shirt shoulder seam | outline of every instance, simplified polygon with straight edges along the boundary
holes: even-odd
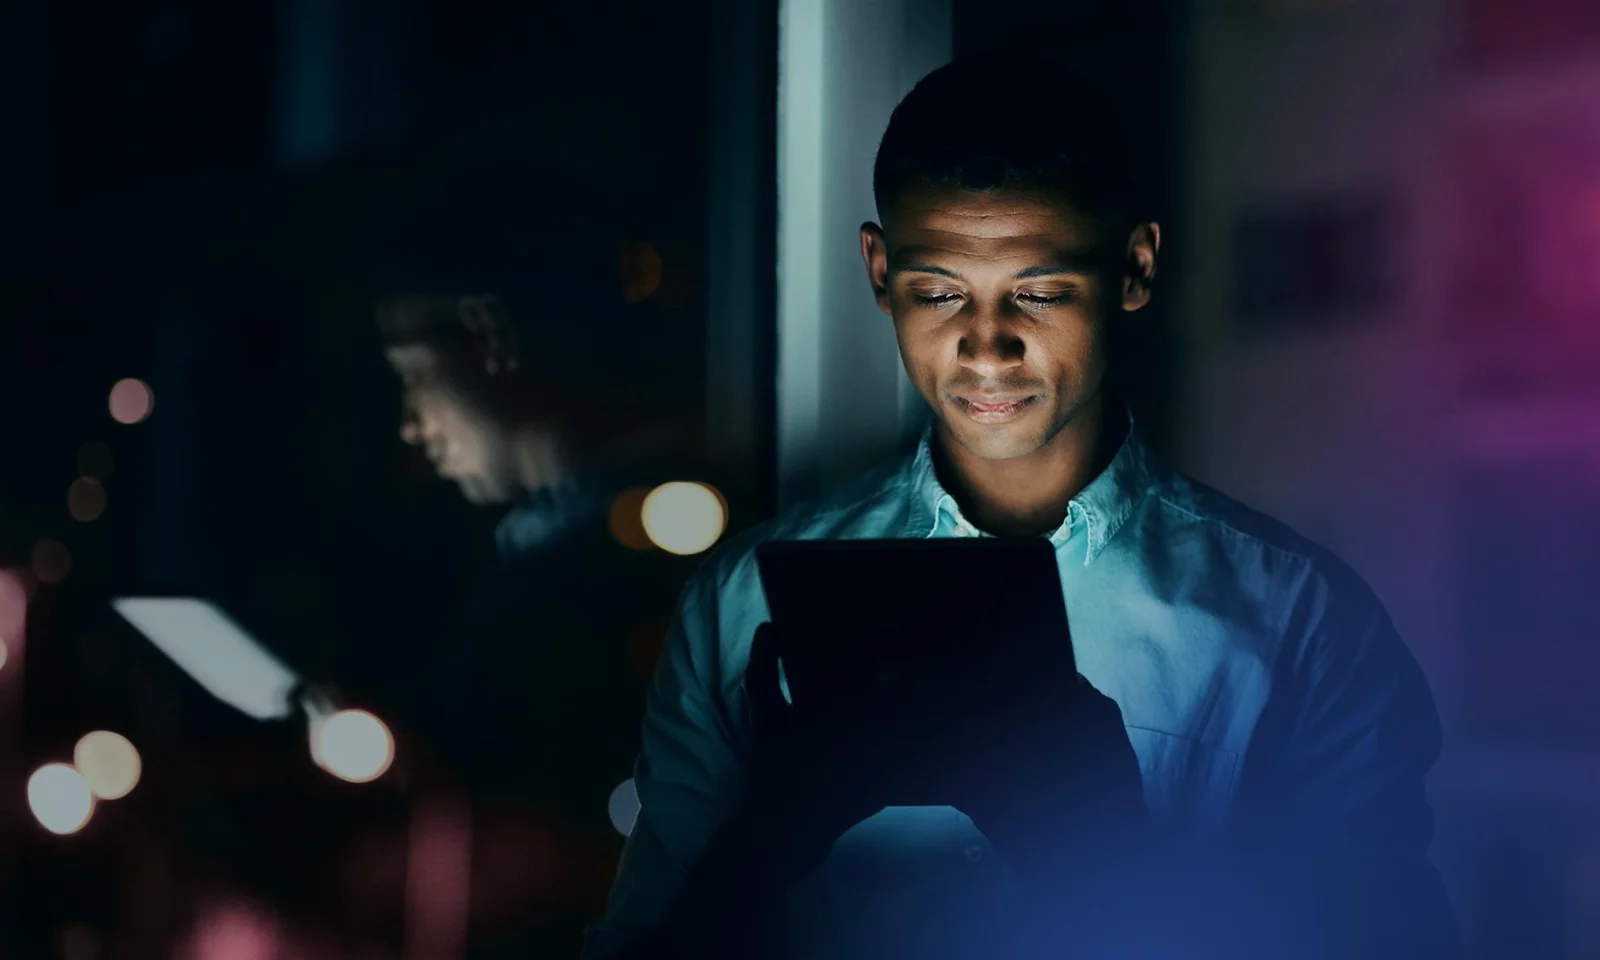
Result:
[[[1166,493],[1157,491],[1156,496],[1159,502],[1171,509],[1194,520],[1209,524],[1235,537],[1249,542],[1286,558],[1310,565],[1315,565],[1316,559],[1310,552],[1294,550],[1266,539],[1258,535],[1244,531],[1211,514],[1204,513],[1178,502]]]

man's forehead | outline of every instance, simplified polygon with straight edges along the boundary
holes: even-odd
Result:
[[[391,345],[385,348],[385,355],[391,366],[397,370],[421,370],[438,366],[441,362],[439,351],[435,345],[423,342]]]
[[[1072,270],[1095,262],[1099,238],[1089,221],[1064,199],[1050,194],[1008,190],[974,191],[955,189],[922,189],[907,193],[886,219],[885,230],[891,269],[903,269],[908,265],[945,257],[979,256],[989,259],[1025,260],[1060,264]]]

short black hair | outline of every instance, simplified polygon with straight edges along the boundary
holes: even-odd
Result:
[[[425,344],[451,351],[477,346],[455,308],[463,298],[492,298],[500,304],[512,335],[510,344],[527,379],[537,380],[553,391],[577,395],[599,386],[623,384],[640,392],[678,390],[687,373],[682,359],[683,319],[650,302],[630,304],[626,301],[619,243],[607,218],[586,215],[561,196],[523,204],[512,190],[472,192],[462,189],[394,210],[373,225],[365,293],[382,347]],[[436,309],[397,311],[387,307],[408,300],[426,301]]]
[[[1059,191],[1097,215],[1109,215],[1130,223],[1139,215],[1131,152],[1122,120],[1109,96],[1069,67],[1056,61],[989,56],[956,61],[927,74],[895,108],[880,144],[874,167],[874,195],[880,218],[887,216],[902,192],[917,185],[952,186],[973,190],[988,190],[1002,187]]]

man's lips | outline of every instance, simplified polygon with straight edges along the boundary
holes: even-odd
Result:
[[[1015,417],[1039,399],[1037,394],[996,395],[974,394],[972,395],[955,395],[956,404],[970,417],[981,422],[1001,422]]]

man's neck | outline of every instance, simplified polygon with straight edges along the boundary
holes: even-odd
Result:
[[[1126,435],[1125,419],[1115,405],[1099,397],[1083,409],[1041,449],[1027,456],[1008,460],[987,460],[976,456],[949,438],[941,424],[936,433],[935,461],[941,481],[960,505],[963,514],[983,531],[1000,536],[1028,536],[1048,534],[1059,528],[1066,518],[1071,500],[1105,469]]]

